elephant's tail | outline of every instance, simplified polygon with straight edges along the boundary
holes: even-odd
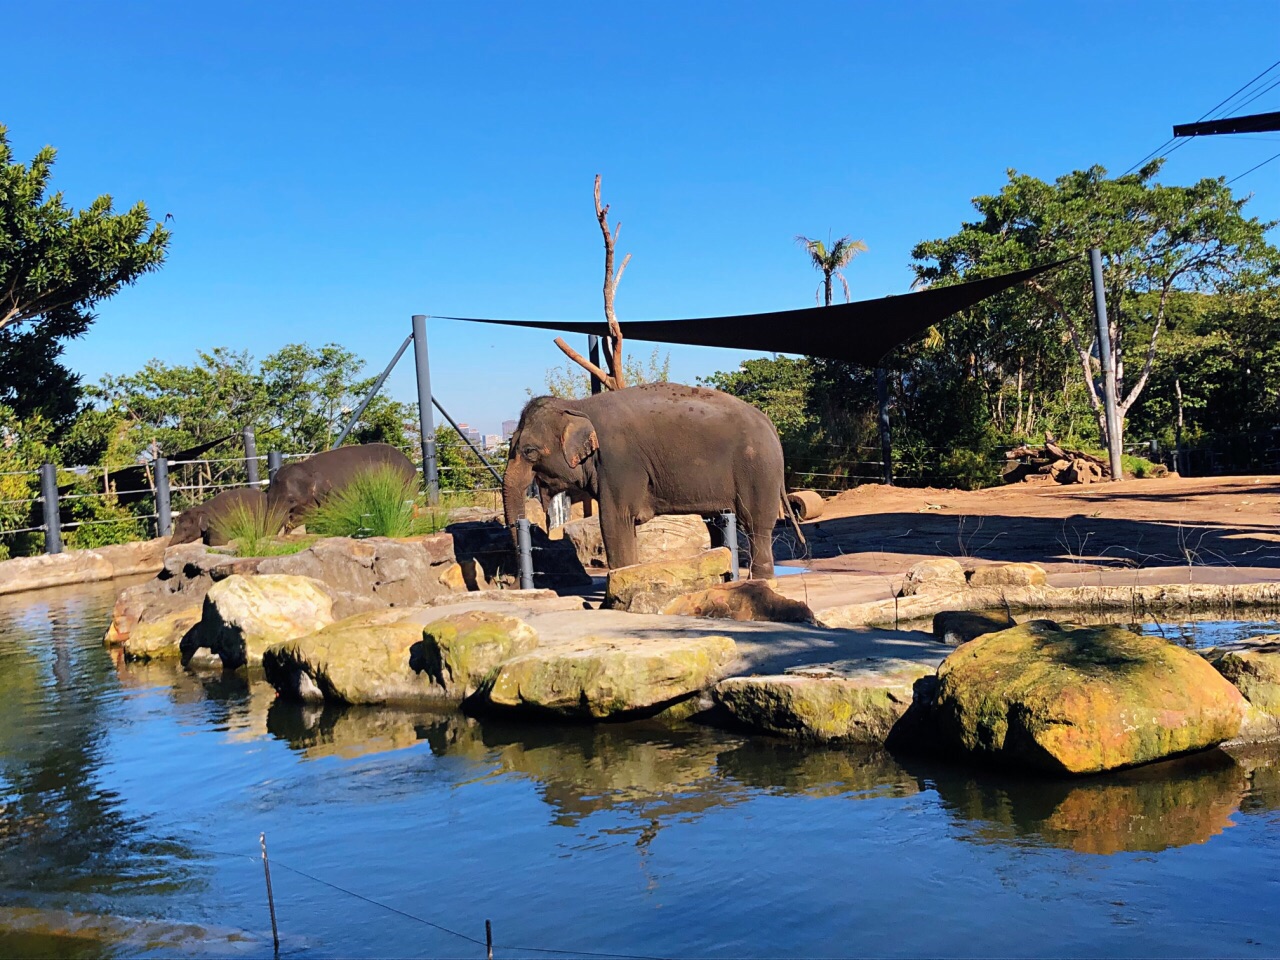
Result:
[[[802,532],[797,518],[789,498],[784,487],[781,492],[781,497],[782,505],[785,517],[789,518],[801,545],[807,545],[807,542]]]

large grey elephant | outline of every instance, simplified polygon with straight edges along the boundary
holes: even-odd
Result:
[[[238,511],[245,511],[262,516],[266,516],[266,499],[263,492],[256,488],[239,488],[224,491],[205,501],[182,512],[174,523],[170,543],[174,545],[202,541],[209,546],[219,546],[227,542],[221,526]]]
[[[537,396],[526,405],[510,444],[510,456],[504,481],[505,519],[511,527],[522,517],[526,492],[532,480],[550,494],[568,491],[588,494],[599,502],[601,533],[610,568],[638,563],[635,525],[660,514],[735,512],[751,544],[751,576],[766,577],[773,575],[772,530],[785,504],[783,455],[775,427],[761,411],[737,398],[708,388],[659,383],[606,392],[579,401]]]
[[[283,517],[286,529],[300,525],[306,513],[318,506],[334,491],[347,485],[359,473],[382,466],[389,467],[402,475],[407,482],[416,477],[416,469],[407,456],[390,444],[373,443],[338,447],[283,466],[270,484],[268,491],[268,508],[273,514]]]

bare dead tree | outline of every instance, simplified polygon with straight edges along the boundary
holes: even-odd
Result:
[[[615,248],[621,225],[617,223],[611,233],[607,218],[609,205],[601,205],[601,176],[596,174],[594,186],[594,200],[597,219],[604,239],[605,253],[604,283],[603,287],[604,309],[609,331],[605,344],[605,359],[609,369],[607,373],[572,349],[562,338],[555,338],[555,344],[567,356],[601,381],[606,389],[617,390],[626,386],[623,364],[623,337],[614,310],[614,299],[617,286],[630,259],[629,253],[624,256],[615,274],[614,269]]]

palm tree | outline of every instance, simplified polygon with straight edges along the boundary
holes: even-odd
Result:
[[[830,306],[832,302],[832,276],[838,277],[842,283],[847,303],[850,298],[849,286],[842,272],[856,255],[867,250],[865,242],[861,240],[854,240],[848,235],[842,236],[829,247],[820,240],[797,235],[795,239],[797,243],[804,247],[810,255],[813,266],[824,274],[823,287],[825,298],[825,305]]]

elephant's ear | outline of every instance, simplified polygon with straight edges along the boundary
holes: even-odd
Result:
[[[589,418],[580,414],[568,413],[567,422],[561,437],[562,448],[567,461],[571,467],[575,467],[592,456],[600,448],[597,435]]]

